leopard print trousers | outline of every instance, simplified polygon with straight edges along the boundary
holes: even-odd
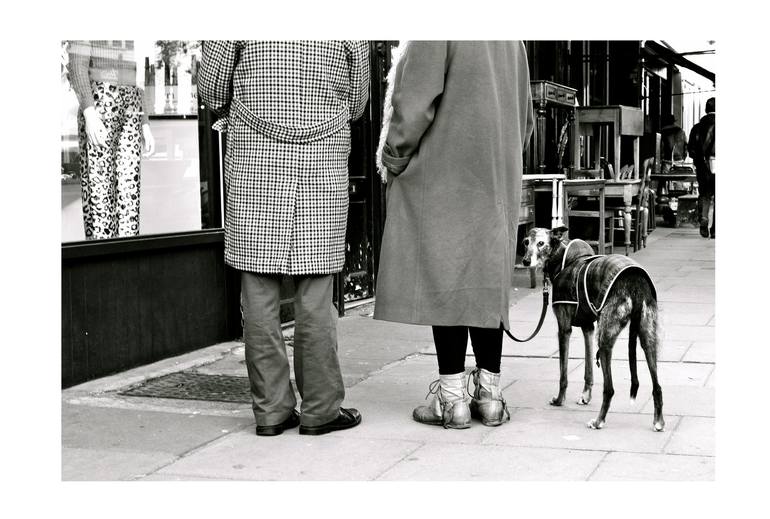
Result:
[[[101,118],[107,131],[107,143],[105,147],[90,146],[85,129],[85,121],[81,111],[78,118],[79,131],[81,188],[85,236],[87,240],[134,236],[139,235],[139,207],[142,140],[141,126],[142,122],[142,93],[137,87],[115,85],[103,82],[92,82],[95,109]]]

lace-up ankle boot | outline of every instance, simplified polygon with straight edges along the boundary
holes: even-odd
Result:
[[[434,381],[430,386],[428,396],[434,395],[428,405],[415,408],[413,412],[413,417],[415,421],[426,424],[443,426],[444,428],[463,429],[470,427],[471,423],[470,409],[466,397],[465,373],[459,373],[450,375],[440,375],[438,380]]]
[[[479,419],[485,426],[498,426],[510,420],[510,415],[500,387],[500,373],[495,374],[484,369],[476,368],[471,374],[475,388],[473,394],[470,405],[470,410],[473,417]]]

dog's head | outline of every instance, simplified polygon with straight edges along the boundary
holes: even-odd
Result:
[[[550,230],[543,228],[534,228],[530,230],[527,237],[522,241],[526,249],[522,262],[525,266],[545,267],[551,257],[559,248],[566,239],[568,228],[564,226],[561,226]]]

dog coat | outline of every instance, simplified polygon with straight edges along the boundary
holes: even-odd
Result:
[[[553,259],[561,262],[561,268],[552,280],[552,305],[563,304],[571,304],[578,305],[577,312],[572,324],[578,325],[595,321],[604,306],[610,290],[620,274],[628,269],[637,269],[642,272],[649,283],[654,297],[657,297],[653,281],[645,269],[631,258],[620,254],[602,255],[595,255],[591,246],[581,240],[572,240],[567,245],[562,256]]]

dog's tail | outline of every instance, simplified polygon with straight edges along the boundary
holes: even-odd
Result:
[[[650,360],[656,362],[658,346],[658,311],[654,288],[648,285],[638,286],[638,294],[636,299],[639,303],[632,309],[629,325],[629,334],[628,355],[631,378],[630,398],[633,403],[637,395],[639,384],[637,373],[637,340],[641,341],[641,345],[649,364]]]
[[[640,317],[632,315],[630,322],[629,331],[628,356],[631,377],[630,398],[631,402],[634,402],[636,398],[639,386],[639,382],[637,372],[637,349],[636,347],[640,321]]]
[[[657,361],[659,346],[659,324],[657,302],[653,292],[649,290],[642,290],[643,294],[638,310],[633,312],[630,320],[629,335],[629,358],[631,374],[631,383],[630,396],[632,401],[635,399],[639,385],[637,374],[636,349],[636,341],[638,336],[645,355],[649,369],[653,372],[657,372]]]

